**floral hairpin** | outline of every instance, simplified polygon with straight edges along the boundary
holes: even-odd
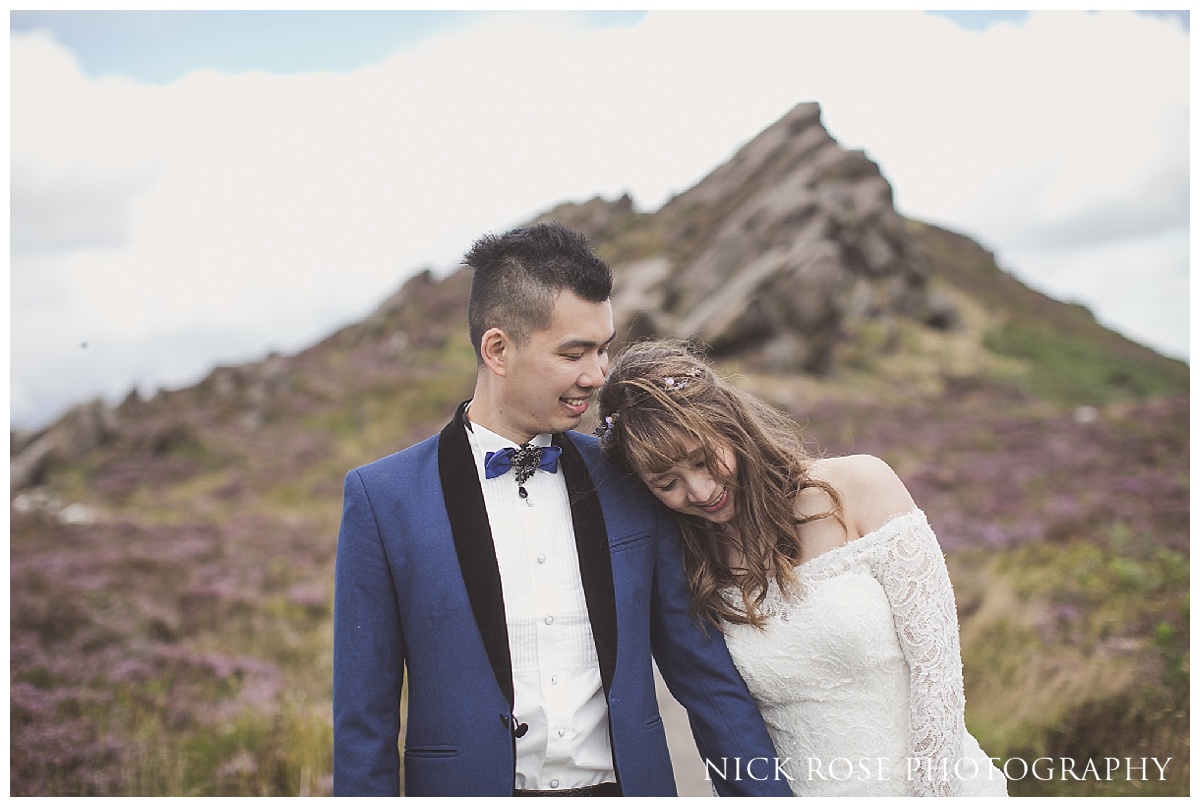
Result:
[[[610,437],[616,421],[620,417],[620,412],[616,412],[604,418],[603,422],[598,425],[593,433],[599,439],[602,444],[607,442]]]
[[[698,379],[703,375],[703,371],[698,368],[693,368],[685,373],[683,377],[666,376],[662,378],[662,383],[665,390],[669,392],[675,392],[686,388],[691,383],[691,379]]]
[[[685,372],[682,376],[666,376],[659,379],[665,392],[671,393],[685,389],[690,385],[693,380],[701,378],[705,372],[701,369],[694,367]],[[620,411],[615,411],[610,415],[605,417],[601,423],[594,429],[593,433],[600,441],[604,445],[610,438],[620,415]]]

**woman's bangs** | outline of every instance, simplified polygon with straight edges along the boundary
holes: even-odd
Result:
[[[634,468],[644,475],[652,476],[666,472],[688,455],[698,441],[698,437],[683,427],[676,425],[668,425],[659,420],[647,418],[643,423],[630,424],[626,432],[627,442],[627,453]]]

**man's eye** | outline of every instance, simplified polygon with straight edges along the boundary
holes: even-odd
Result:
[[[564,354],[564,358],[573,361],[577,361],[582,358],[582,354]]]

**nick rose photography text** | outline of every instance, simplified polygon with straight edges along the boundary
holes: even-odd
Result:
[[[786,779],[792,781],[797,778],[826,781],[912,779],[924,774],[921,778],[972,780],[980,776],[994,777],[1001,774],[1009,781],[1020,781],[1028,777],[1043,781],[1135,781],[1163,781],[1171,758],[1160,761],[1157,757],[1109,757],[1080,761],[1073,758],[1040,757],[1030,761],[1017,757],[1005,759],[994,757],[988,758],[994,767],[985,767],[973,758],[960,759],[952,766],[944,759],[939,766],[924,758],[906,758],[906,776],[893,776],[896,769],[887,758],[857,758],[838,757],[830,760],[755,757],[745,761],[740,758],[722,758],[718,761],[704,759],[706,782],[715,778],[737,781],[744,779],[759,781]]]

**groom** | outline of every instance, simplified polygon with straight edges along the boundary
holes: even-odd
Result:
[[[606,374],[613,329],[610,270],[574,231],[552,222],[479,239],[464,260],[475,270],[468,309],[469,331],[479,361],[475,392],[438,436],[347,473],[337,559],[334,628],[334,795],[396,795],[400,790],[398,740],[403,675],[408,677],[408,716],[404,746],[404,793],[413,796],[458,795],[676,795],[672,771],[652,678],[651,649],[673,694],[688,709],[699,750],[709,760],[768,758],[760,769],[774,768],[774,748],[719,635],[704,635],[688,613],[689,596],[672,519],[640,484],[602,461],[594,438],[573,432]],[[786,781],[715,781],[722,795],[792,795]]]

